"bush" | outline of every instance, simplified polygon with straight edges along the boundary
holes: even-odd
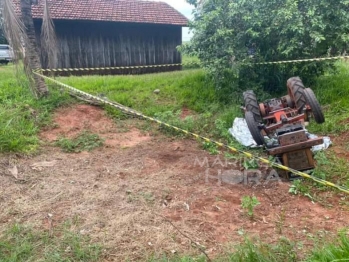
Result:
[[[249,88],[263,87],[267,91],[284,90],[287,78],[297,75],[303,78],[306,85],[313,83],[316,76],[322,74],[327,68],[332,66],[332,62],[319,62],[273,65],[257,65],[249,63],[272,61],[288,60],[319,57],[330,55],[340,55],[347,51],[349,40],[348,30],[349,16],[349,6],[346,0],[338,0],[335,5],[331,0],[303,0],[297,1],[281,0],[261,1],[263,0],[246,1],[242,0],[228,1],[206,0],[206,1],[186,0],[196,7],[194,13],[194,20],[190,25],[194,32],[194,36],[191,42],[186,44],[181,48],[183,52],[197,56],[216,83],[217,89],[226,88],[230,90],[237,90]]]

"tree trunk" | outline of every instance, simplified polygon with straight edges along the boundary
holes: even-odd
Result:
[[[41,69],[42,67],[39,55],[37,42],[32,14],[31,6],[32,0],[20,0],[20,4],[23,23],[25,27],[25,31],[28,40],[25,44],[25,53],[26,59],[24,59],[25,66],[31,71],[35,69]],[[37,75],[33,74],[34,82],[35,80],[35,85],[34,89],[39,97],[47,96],[50,93],[43,79]]]

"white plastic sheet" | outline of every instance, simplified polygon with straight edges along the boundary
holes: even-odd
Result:
[[[331,137],[323,137],[324,143],[319,145],[313,146],[312,151],[314,152],[328,149],[331,144],[332,146],[332,142],[330,138]],[[308,138],[312,139],[314,138],[318,138],[318,136],[313,134],[308,133]]]
[[[232,128],[229,129],[229,131],[236,140],[241,144],[247,147],[255,147],[258,145],[257,144],[254,140],[250,132],[246,122],[244,118],[235,118]]]

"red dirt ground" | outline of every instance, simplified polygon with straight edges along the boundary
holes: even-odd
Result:
[[[183,109],[182,107],[180,118],[183,119],[184,119],[189,116],[194,115],[194,113],[189,109],[185,107]]]
[[[249,174],[246,183],[232,183],[242,169],[240,163],[231,160],[226,163],[223,155],[213,156],[201,149],[196,141],[185,139],[181,140],[170,138],[158,133],[155,126],[150,134],[136,128],[139,120],[127,120],[115,122],[107,117],[100,108],[86,105],[80,105],[58,110],[54,118],[54,127],[41,133],[42,141],[51,142],[62,136],[71,137],[84,130],[89,130],[107,139],[104,147],[92,151],[72,154],[60,152],[61,150],[46,143],[38,155],[30,157],[23,157],[16,155],[0,156],[0,177],[2,181],[0,185],[0,233],[12,222],[31,223],[39,230],[52,230],[68,220],[79,218],[79,224],[73,229],[91,237],[92,241],[102,243],[106,247],[104,261],[146,260],[153,256],[165,253],[194,254],[201,253],[178,230],[206,248],[207,253],[211,256],[228,252],[234,244],[242,241],[245,235],[258,237],[268,243],[274,243],[284,236],[298,243],[300,255],[314,244],[311,239],[316,236],[320,238],[332,237],[340,229],[348,226],[349,214],[345,206],[339,205],[340,201],[346,200],[346,196],[331,192],[323,193],[325,204],[313,203],[307,198],[288,194],[289,182],[270,182],[257,185],[253,182],[254,174]],[[241,197],[247,195],[256,196],[261,204],[256,207],[254,220],[249,219],[241,208]],[[19,169],[18,177],[14,177],[9,170],[15,166]],[[53,228],[49,228],[47,214],[52,214]],[[206,158],[208,165],[199,166]],[[219,173],[223,174],[221,180],[215,178]],[[210,171],[210,178],[205,175],[206,171]],[[263,174],[271,170],[263,169]],[[175,224],[175,228],[167,220]]]

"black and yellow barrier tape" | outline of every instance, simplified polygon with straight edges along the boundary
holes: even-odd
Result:
[[[278,64],[298,63],[307,62],[325,61],[333,60],[348,59],[349,59],[349,56],[337,56],[335,57],[331,57],[315,58],[305,59],[287,60],[283,61],[267,62],[248,63],[247,64],[263,65]]]
[[[169,67],[173,67],[184,66],[182,67],[191,66],[201,66],[201,62],[198,61],[194,62],[180,63],[172,64],[150,65],[129,66],[107,67],[85,68],[67,68],[45,69],[38,69],[33,71],[40,73],[54,72],[52,73],[73,72],[89,72],[96,71],[117,70],[140,69],[156,68]],[[330,57],[316,58],[304,59],[290,60],[270,62],[246,62],[248,63],[241,62],[237,62],[237,64],[241,63],[243,65],[261,65],[282,64],[297,63],[308,62],[325,61],[332,60],[349,59],[349,56],[337,56],[335,57]]]
[[[197,65],[200,63],[198,62],[188,62],[190,63],[180,64],[182,63],[172,64],[151,65],[128,66],[108,67],[85,68],[66,68],[46,69],[39,69],[33,70],[38,73],[43,72],[43,73],[50,72],[58,73],[65,72],[78,72],[85,71],[83,72],[96,71],[117,70],[135,69],[156,68],[169,67],[188,66]]]
[[[178,127],[169,124],[152,117],[147,116],[135,110],[129,108],[120,104],[112,102],[106,99],[96,96],[90,94],[58,81],[50,77],[45,76],[37,72],[33,73],[47,80],[65,88],[73,92],[95,100],[118,109],[123,112],[129,114],[148,120],[155,122],[162,126],[164,126],[193,137],[197,139],[201,139],[207,142],[214,144],[219,147],[227,149],[235,153],[239,153],[251,159],[254,159],[262,163],[268,164],[269,166],[290,172],[301,177],[312,180],[320,184],[330,187],[335,188],[345,193],[349,194],[349,189],[344,187],[325,180],[320,178],[315,177],[308,174],[271,161],[265,158],[260,157],[244,151],[211,139],[188,131]]]

